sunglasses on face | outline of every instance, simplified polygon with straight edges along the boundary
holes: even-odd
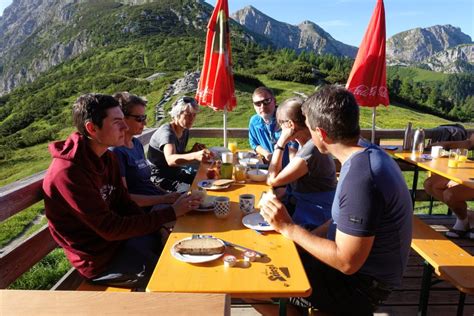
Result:
[[[182,102],[188,104],[192,104],[194,106],[198,105],[197,104],[196,100],[194,98],[185,96],[181,98],[178,102]]]
[[[125,116],[129,117],[133,117],[136,122],[141,123],[145,122],[147,119],[147,115],[135,115],[129,114]]]
[[[270,98],[266,98],[260,101],[253,102],[254,106],[259,107],[263,105],[264,106],[266,106],[270,104],[272,100],[271,96]]]

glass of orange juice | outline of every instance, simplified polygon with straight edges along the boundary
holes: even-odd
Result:
[[[459,150],[458,161],[458,162],[462,163],[460,162],[466,162],[468,158],[468,149],[457,149]]]
[[[457,168],[458,166],[459,161],[458,156],[459,158],[460,150],[458,149],[452,149],[449,151],[448,166],[450,168]]]
[[[238,149],[237,142],[229,142],[228,145],[228,149],[234,154],[236,153]]]
[[[234,166],[234,175],[235,181],[240,182],[242,182],[241,183],[246,181],[246,167],[242,165],[239,164]]]

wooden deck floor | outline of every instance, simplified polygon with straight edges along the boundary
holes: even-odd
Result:
[[[375,315],[380,316],[384,315],[397,316],[416,315],[417,313],[423,267],[423,260],[416,253],[412,251],[404,277],[402,285],[400,289],[394,291],[384,305],[378,309]],[[430,295],[428,313],[429,316],[445,316],[456,315],[459,292],[447,282],[441,282],[433,286]],[[427,223],[440,232],[445,232],[454,222],[454,217],[442,216],[423,216],[422,219]],[[249,306],[245,306],[237,305],[232,307],[232,315],[239,316],[245,316],[262,315]],[[474,296],[467,295],[464,310],[464,316],[474,316]],[[466,239],[454,241],[471,254],[474,255],[474,242]]]

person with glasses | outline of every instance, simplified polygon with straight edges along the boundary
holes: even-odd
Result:
[[[298,97],[294,97],[284,101],[277,109],[277,121],[282,130],[281,134],[276,144],[269,168],[269,175],[266,183],[273,187],[287,186],[286,195],[279,199],[285,201],[285,204],[292,214],[293,221],[297,224],[311,230],[321,225],[331,218],[331,208],[334,197],[337,180],[334,160],[330,156],[321,154],[312,141],[310,132],[305,123],[305,118],[301,109],[304,100]],[[289,164],[282,168],[283,150],[290,141],[296,141],[299,146],[299,150]]]
[[[124,120],[129,129],[125,131],[124,146],[111,147],[111,151],[115,154],[118,160],[123,183],[127,187],[131,197],[136,203],[147,211],[163,208],[163,204],[171,204],[176,202],[180,194],[176,193],[166,194],[153,184],[151,180],[151,167],[145,157],[143,146],[139,140],[133,136],[141,134],[146,124],[147,115],[145,114],[146,100],[138,96],[125,92],[120,92],[113,96],[119,103],[124,115]]]
[[[256,114],[252,116],[249,122],[249,143],[251,148],[264,158],[265,162],[270,162],[274,151],[274,147],[281,133],[281,132],[276,121],[276,101],[272,90],[266,87],[259,87],[253,91],[252,100]],[[283,165],[286,165],[296,152],[298,145],[292,141],[285,150],[283,161]]]
[[[196,100],[191,97],[185,96],[180,98],[174,103],[170,112],[171,122],[164,124],[157,129],[151,138],[147,156],[152,165],[152,181],[161,188],[169,192],[182,191],[185,186],[187,190],[192,183],[198,169],[191,163],[206,161],[212,157],[212,153],[201,144],[195,143],[190,152],[186,152],[186,148],[189,140],[189,130],[192,126],[199,110],[199,107]]]
[[[309,297],[290,299],[291,304],[302,307],[313,307],[324,313],[338,315],[372,315],[376,309],[389,295],[394,287],[400,286],[410,251],[413,210],[410,194],[400,169],[393,159],[379,147],[374,145],[365,148],[358,145],[360,132],[359,117],[359,107],[352,93],[340,86],[330,85],[321,88],[304,102],[302,109],[314,144],[321,153],[331,155],[340,161],[342,165],[332,208],[332,219],[310,232],[293,222],[284,205],[277,198],[271,198],[260,209],[261,214],[274,229],[300,246],[300,257],[313,290]]]

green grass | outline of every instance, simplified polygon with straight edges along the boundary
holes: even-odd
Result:
[[[383,129],[404,129],[408,122],[412,122],[414,128],[433,128],[439,125],[451,123],[452,122],[433,115],[414,111],[398,104],[392,104],[387,107],[382,106],[376,107],[376,127]],[[360,118],[360,124],[361,128],[372,128],[372,108],[361,107]]]
[[[399,67],[393,66],[395,67],[389,67],[389,72],[399,73],[400,77],[404,77],[409,78],[416,82],[431,82],[444,81],[448,78],[447,74],[440,72],[436,72],[419,68],[411,67]]]
[[[14,238],[23,232],[26,232],[26,235],[28,235],[35,231],[39,229],[39,227],[44,225],[45,223],[34,225],[30,227],[32,221],[44,212],[44,203],[40,202],[26,209],[19,213],[0,223],[0,248],[4,247],[8,243]]]
[[[50,289],[71,267],[71,266],[64,254],[63,249],[55,249],[8,287],[10,289],[37,290],[43,290]]]

